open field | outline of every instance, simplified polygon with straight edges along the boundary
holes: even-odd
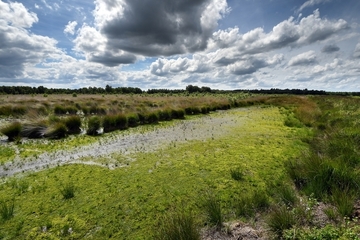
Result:
[[[247,107],[216,111],[202,115],[186,115],[186,120],[160,121],[156,124],[147,124],[94,136],[83,134],[69,136],[60,140],[44,139],[23,139],[9,143],[4,138],[1,144],[1,161],[0,172],[2,176],[0,188],[0,237],[6,239],[105,239],[167,239],[169,223],[176,219],[190,219],[200,239],[230,239],[237,237],[266,239],[283,237],[289,239],[304,239],[311,234],[336,234],[340,236],[358,236],[358,231],[349,221],[346,228],[338,228],[343,222],[338,218],[351,217],[357,195],[351,194],[351,213],[342,211],[339,189],[353,193],[359,184],[355,174],[353,179],[337,178],[336,172],[340,170],[350,176],[358,171],[358,151],[347,142],[335,139],[327,145],[324,137],[353,136],[352,143],[357,142],[357,99],[349,98],[268,97],[260,96],[249,99],[242,96],[230,96],[237,105]],[[323,190],[310,182],[314,177],[306,168],[309,164],[307,159],[312,156],[312,151],[321,153],[322,164],[312,166],[316,169],[324,165],[333,173],[334,184]],[[340,159],[342,154],[328,153],[335,146],[339,151],[348,152],[347,159],[352,159],[351,166],[341,168]],[[235,103],[228,98],[205,96],[208,102],[226,101],[234,107]],[[279,223],[281,214],[291,214],[285,223]],[[327,225],[323,232],[305,230]],[[197,96],[199,106],[206,102]],[[251,231],[244,235],[240,227]],[[344,115],[349,116],[346,122],[341,120]],[[317,206],[325,206],[327,214]],[[28,115],[24,114],[22,121],[27,121]],[[215,209],[221,209],[214,215]],[[190,239],[197,239],[196,234]]]

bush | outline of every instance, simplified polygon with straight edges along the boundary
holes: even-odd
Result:
[[[194,218],[191,214],[182,211],[182,212],[173,213],[166,216],[161,220],[159,228],[155,230],[155,239],[164,240],[200,240],[200,235],[197,228]]]
[[[15,122],[11,124],[2,128],[0,131],[3,134],[7,136],[9,141],[13,141],[20,137],[20,135],[22,128],[21,124],[19,122]]]
[[[8,203],[4,201],[1,201],[0,204],[0,215],[3,221],[5,221],[11,219],[13,217],[14,209],[14,200],[12,200],[12,201]]]
[[[65,119],[64,118],[64,123],[68,130],[68,133],[71,134],[79,134],[81,131],[81,118],[78,116],[70,116]]]
[[[87,134],[90,135],[98,135],[98,130],[100,129],[101,125],[101,121],[99,117],[95,116],[94,116],[90,118],[88,122]]]

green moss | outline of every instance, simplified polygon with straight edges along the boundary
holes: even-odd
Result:
[[[1,195],[15,196],[15,216],[0,226],[0,231],[9,239],[14,238],[25,239],[44,234],[57,232],[57,237],[64,239],[80,239],[85,236],[100,239],[108,238],[117,239],[149,239],[159,219],[176,206],[185,206],[186,210],[191,210],[197,217],[196,221],[206,221],[199,206],[199,198],[210,190],[216,192],[224,212],[224,216],[229,216],[234,202],[242,193],[266,188],[268,184],[284,174],[284,161],[297,155],[305,146],[298,138],[303,134],[301,129],[295,129],[284,126],[283,117],[277,108],[253,108],[249,111],[228,112],[240,116],[248,115],[249,120],[231,129],[231,134],[222,137],[203,141],[194,141],[172,144],[154,152],[125,155],[118,153],[112,155],[107,158],[118,162],[122,167],[111,170],[97,166],[75,164],[54,168],[24,176],[23,180],[30,186],[20,193],[14,185],[7,183],[0,185]],[[89,144],[93,138],[86,135],[71,139],[61,140],[51,147],[59,149],[78,144]],[[63,181],[76,183],[76,197],[65,200],[58,188]],[[244,171],[244,179],[240,182],[232,180],[229,170],[234,166],[240,166]],[[145,131],[168,125],[141,126],[135,131]],[[45,151],[52,148],[39,142],[36,148]],[[14,230],[21,220],[25,222],[19,231]],[[32,143],[28,146],[24,145],[23,149],[29,150]],[[69,227],[74,231],[74,235],[69,234]],[[135,129],[124,131],[130,134]],[[165,124],[177,124],[173,121]],[[102,158],[101,162],[106,162],[106,158]]]

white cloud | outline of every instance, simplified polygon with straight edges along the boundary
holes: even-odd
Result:
[[[298,9],[298,13],[299,12],[308,7],[309,7],[319,4],[329,2],[332,0],[309,0],[307,1],[301,5],[302,6]]]
[[[273,27],[272,31],[266,33],[263,28],[256,28],[244,34],[240,34],[237,28],[232,28],[225,30],[219,30],[214,33],[209,45],[214,49],[219,48],[225,48],[233,46],[237,46],[239,54],[255,54],[268,52],[288,47],[296,48],[331,39],[343,31],[349,29],[349,27],[346,21],[341,19],[334,21],[320,18],[320,12],[317,10],[310,15],[301,19],[300,22],[296,22],[293,17],[280,23]]]
[[[288,64],[290,66],[306,66],[308,65],[317,63],[317,58],[315,52],[313,50],[303,53],[291,58]]]
[[[78,23],[75,21],[69,21],[67,25],[65,26],[64,33],[67,33],[73,35],[75,34],[75,29]]]
[[[7,24],[13,27],[23,28],[27,28],[31,27],[34,23],[38,22],[38,18],[36,14],[32,12],[28,12],[27,10],[22,3],[12,2],[6,3],[1,0],[0,1],[0,10],[1,8],[0,23],[1,25],[5,25]]]
[[[360,42],[358,43],[357,44],[355,48],[353,56],[356,58],[360,58]]]
[[[56,48],[57,40],[48,37],[30,33],[27,29],[31,27],[33,23],[38,21],[36,14],[30,12],[20,3],[5,3],[0,0],[0,7],[3,11],[0,17],[0,78],[11,78],[20,77],[25,74],[25,68],[31,65],[34,65],[48,59],[59,59],[62,54],[62,51]]]

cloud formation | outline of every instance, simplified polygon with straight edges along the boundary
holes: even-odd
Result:
[[[297,12],[301,12],[303,9],[319,4],[329,2],[332,0],[309,0],[307,1],[301,5],[301,7],[299,8]]]
[[[340,49],[337,45],[333,44],[329,44],[331,45],[325,45],[321,50],[321,52],[326,53],[331,53],[339,51]]]
[[[75,29],[77,25],[77,22],[75,21],[69,21],[67,25],[65,26],[64,33],[65,33],[73,35],[75,34]]]
[[[90,61],[96,61],[108,65],[108,61],[115,64],[130,63],[139,58],[138,56],[168,56],[186,53],[192,53],[203,50],[207,47],[207,43],[217,25],[217,22],[227,10],[227,5],[226,0],[175,0],[171,1],[165,0],[131,0],[113,1],[97,0],[94,13],[95,21],[95,27],[92,27],[92,32],[98,32],[92,34],[94,40],[103,42],[101,47],[96,48],[97,52],[91,51],[82,47],[89,38],[83,38],[84,31],[88,31],[89,26],[84,26],[76,41],[77,49],[83,51]],[[115,57],[111,53],[116,52]]]
[[[355,50],[353,56],[356,58],[360,58],[360,42],[356,45]]]
[[[317,63],[317,58],[315,53],[312,49],[311,51],[305,52],[300,54],[296,56],[291,58],[288,64],[290,66],[305,66]]]
[[[39,20],[34,12],[30,12],[20,3],[5,3],[0,0],[0,7],[1,11],[0,20],[0,78],[11,78],[23,76],[25,67],[28,63],[34,65],[48,58],[57,59],[63,53],[58,49],[56,47],[57,41],[51,38],[34,34],[26,30]]]

